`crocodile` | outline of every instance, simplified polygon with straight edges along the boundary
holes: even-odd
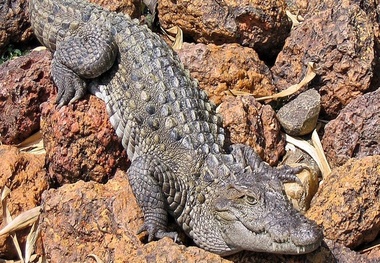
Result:
[[[231,145],[227,142],[221,118],[217,115],[215,105],[208,100],[207,94],[198,87],[198,82],[190,76],[189,71],[185,69],[178,56],[160,36],[127,15],[109,11],[82,0],[30,0],[29,10],[32,27],[38,40],[54,53],[51,65],[51,73],[58,90],[56,102],[59,107],[73,103],[89,92],[104,101],[113,127],[120,138],[131,162],[127,175],[134,194],[144,214],[144,223],[139,233],[147,233],[148,242],[165,237],[177,239],[177,232],[168,231],[168,218],[172,217],[183,230],[199,247],[223,256],[244,250],[285,254],[300,254],[312,252],[319,247],[323,237],[321,230],[316,224],[294,209],[284,193],[283,182],[298,182],[296,174],[303,169],[284,166],[277,168],[269,166],[250,147],[240,144]]]

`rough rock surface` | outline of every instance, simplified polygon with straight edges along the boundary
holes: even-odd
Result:
[[[363,254],[369,261],[366,262],[373,262],[375,263],[380,262],[380,250],[379,241],[376,242],[377,246],[375,245],[368,248],[363,252]]]
[[[121,1],[113,0],[90,0],[88,1],[98,5],[99,5],[108,10],[122,13],[130,15],[133,18],[138,18],[141,14],[141,1],[137,0],[125,0]]]
[[[376,155],[380,155],[380,88],[378,90],[361,96],[353,101],[343,109],[337,118],[329,122],[325,127],[325,132],[322,141],[324,150],[329,161],[332,166],[339,166],[344,164],[349,158],[354,157],[360,158],[365,156]]]
[[[375,255],[369,256],[371,255],[362,254],[348,248],[337,242],[334,242],[330,240],[326,239],[325,238],[325,242],[332,253],[334,254],[335,260],[334,262],[341,263],[376,263],[380,262],[380,258]],[[326,262],[324,261],[316,261],[319,262]]]
[[[289,199],[292,203],[295,208],[300,211],[305,212],[309,209],[311,201],[318,189],[319,185],[317,172],[311,168],[305,165],[302,166],[309,168],[305,169],[298,174],[297,175],[301,182],[301,184],[297,183],[298,182],[292,183],[288,183],[284,184],[285,192]],[[296,167],[300,165],[290,165]]]
[[[109,121],[109,118],[106,112],[104,103],[94,96],[87,96],[86,99],[79,101],[72,105],[65,106],[58,110],[52,102],[42,104],[41,130],[43,134],[44,142],[46,153],[48,174],[53,183],[63,184],[75,182],[79,180],[93,180],[99,182],[104,182],[112,176],[117,166],[125,166],[127,161],[126,154]]]
[[[30,27],[28,16],[27,12],[28,0],[7,0],[9,1],[2,0],[0,3],[0,55],[3,53],[7,45],[11,43],[22,43],[27,41],[31,39],[32,35],[32,31]]]
[[[205,251],[196,247],[187,247],[178,245],[168,238],[143,245],[136,233],[143,224],[141,210],[137,204],[127,180],[123,172],[119,170],[115,176],[104,185],[93,182],[86,182],[80,181],[74,184],[64,185],[58,189],[45,192],[43,198],[43,209],[41,225],[41,232],[47,258],[53,260],[52,262],[84,262],[89,254],[94,254],[105,262],[228,262],[217,255]]]
[[[189,36],[197,42],[221,44],[235,42],[239,43],[245,46],[254,47],[256,51],[265,55],[276,54],[275,50],[286,38],[290,29],[291,24],[287,17],[285,12],[286,6],[285,2],[280,0],[263,1],[233,0],[224,1],[210,0],[192,0],[178,1],[164,0],[158,2],[159,20],[164,28],[169,28],[173,26],[179,26],[183,31],[185,36]]]
[[[257,54],[253,49],[241,46],[237,44],[227,44],[220,46],[212,44],[190,44],[184,43],[183,47],[178,52],[181,60],[185,66],[190,71],[191,75],[199,81],[200,87],[206,91],[210,99],[216,104],[220,104],[226,96],[231,95],[230,90],[248,92],[254,96],[259,97],[271,95],[275,92],[275,88],[272,82],[272,76],[269,69],[259,58]]]
[[[316,88],[320,92],[322,110],[328,117],[334,118],[345,105],[369,89],[373,72],[373,66],[375,53],[374,48],[374,38],[372,26],[365,12],[356,5],[344,1],[334,8],[321,11],[316,11],[313,15],[307,16],[302,24],[293,29],[274,65],[272,71],[278,89],[282,90],[299,82],[303,78],[306,71],[308,62],[315,62],[317,76],[309,86]]]
[[[3,145],[0,145],[0,187],[7,186],[11,191],[8,201],[7,206],[13,218],[21,213],[40,205],[42,191],[48,189],[48,184],[46,178],[46,172],[44,169],[44,155],[37,155],[21,152],[15,147]],[[17,258],[17,253],[11,240],[6,236],[0,236],[0,258],[5,258],[12,259]],[[17,231],[17,235],[19,238],[20,247],[25,247],[26,237],[29,232],[29,228],[25,229],[26,230]],[[3,217],[0,215],[0,228],[4,227]]]
[[[311,133],[315,129],[317,122],[320,110],[320,97],[319,93],[315,90],[311,89],[304,92],[300,94],[293,100],[283,106],[279,109],[277,113],[277,117],[282,126],[287,134],[294,136],[300,136],[305,135]]]
[[[308,154],[300,149],[296,147],[292,147],[288,145],[286,146],[287,150],[281,162],[281,165],[298,166],[303,166],[305,169],[300,173],[296,175],[300,180],[302,184],[297,183],[288,183],[284,184],[285,192],[288,197],[292,203],[294,207],[300,211],[305,212],[309,209],[311,201],[317,191],[319,187],[319,180],[320,170],[317,164],[313,158]]]
[[[229,134],[232,143],[243,143],[251,146],[260,157],[271,165],[276,165],[280,158],[285,152],[284,148],[285,144],[284,136],[280,132],[281,128],[273,110],[269,105],[263,105],[258,102],[251,96],[242,96],[234,97],[230,96],[220,105],[219,112],[223,119],[223,124]]]
[[[49,51],[46,50],[42,51],[34,51],[25,56],[12,60],[0,65],[0,141],[5,144],[15,144],[21,142],[39,129],[39,124],[40,112],[39,105],[48,99],[54,92],[54,88],[50,78],[50,65],[51,55]]]
[[[380,232],[380,204],[379,199],[380,179],[380,155],[376,155],[357,160],[352,158],[342,166],[334,169],[330,175],[324,179],[323,183],[313,200],[311,208],[307,213],[308,217],[314,220],[324,228],[324,236],[329,239],[339,242],[350,248],[355,248],[362,244],[370,242],[374,240]]]
[[[306,12],[309,5],[309,3],[313,0],[286,0],[287,8],[293,15],[300,14],[298,15],[304,16]]]

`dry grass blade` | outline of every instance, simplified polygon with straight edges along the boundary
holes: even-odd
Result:
[[[3,186],[1,193],[1,200],[3,208],[3,218],[5,214],[4,211],[7,202],[7,198],[11,191],[7,186]],[[8,212],[9,214],[9,211]]]
[[[35,48],[31,51],[42,51],[48,49],[44,46],[39,46]]]
[[[181,28],[177,26],[175,26],[171,28],[166,30],[163,29],[163,30],[172,42],[173,40],[174,42],[172,48],[175,50],[179,50],[182,48],[183,42],[183,32]],[[170,34],[175,35],[175,37],[172,37]],[[166,33],[170,33],[168,34]]]
[[[0,232],[0,233],[6,228],[10,225],[13,220],[9,210],[7,207],[8,195],[10,194],[11,190],[6,186],[5,185],[2,189],[1,194],[1,199],[3,210],[3,222],[5,222],[5,226]],[[21,249],[19,244],[18,241],[16,233],[12,233],[14,232],[10,233],[9,234],[15,247],[21,262],[23,262]],[[1,237],[1,233],[0,235]]]
[[[377,248],[380,247],[380,244],[376,244],[376,245],[371,246],[359,251],[360,254],[362,254]]]
[[[248,96],[252,95],[252,93],[244,91],[232,89],[227,90],[229,91],[225,91],[226,95],[241,96]]]
[[[331,169],[329,165],[326,157],[324,153],[322,145],[316,130],[314,130],[311,138],[313,144],[322,167],[321,170],[323,177],[324,177],[331,173]]]
[[[42,135],[40,131],[37,132],[26,139],[22,142],[20,144],[16,145],[19,149],[21,151],[30,153],[35,154],[45,154],[46,152],[44,148],[43,142]]]
[[[299,90],[305,85],[309,83],[316,75],[315,70],[315,66],[313,62],[309,62],[308,65],[308,69],[306,74],[304,78],[297,84],[291,86],[285,90],[282,91],[276,94],[270,96],[266,96],[258,98],[255,99],[258,101],[270,99],[276,99],[284,97],[289,96],[295,93]]]
[[[303,18],[300,19],[300,16],[297,14],[295,15],[290,12],[291,11],[286,10],[286,14],[288,18],[292,21],[292,28],[296,27],[297,26],[302,23],[299,21]]]
[[[88,256],[87,254],[87,257],[91,257],[94,258],[97,263],[103,263],[103,262],[97,255],[93,254],[89,254]]]
[[[8,223],[4,228],[0,230],[0,236],[2,235],[11,233],[29,226],[33,224],[38,218],[40,214],[41,207],[39,206],[38,206],[22,213],[19,215],[14,219],[9,222],[6,223]]]
[[[37,221],[35,222],[34,222],[30,231],[28,235],[26,240],[25,251],[24,256],[25,254],[25,262],[28,263],[31,259],[32,261],[32,253],[34,252],[35,246],[39,233],[38,221]]]
[[[323,177],[327,176],[330,172],[331,171],[326,170],[323,162],[320,158],[315,147],[308,143],[307,141],[289,136],[290,135],[285,134],[285,138],[287,142],[293,144],[304,151],[308,153],[316,162],[321,171]]]

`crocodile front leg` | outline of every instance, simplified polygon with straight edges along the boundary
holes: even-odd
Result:
[[[54,81],[58,88],[57,102],[59,107],[68,103],[72,103],[85,95],[86,91],[86,79],[96,78],[111,68],[115,61],[118,51],[118,49],[110,28],[103,24],[95,24],[89,23],[87,24],[80,24],[61,41],[59,41],[52,62],[52,76]]]
[[[144,224],[138,233],[145,231],[148,231],[148,241],[152,241],[154,238],[159,239],[165,237],[169,237],[176,240],[178,235],[176,232],[167,232],[168,213],[167,212],[167,202],[162,189],[162,184],[165,180],[166,174],[170,172],[163,164],[158,165],[155,159],[147,154],[134,159],[127,173],[132,189],[137,200],[144,213]]]

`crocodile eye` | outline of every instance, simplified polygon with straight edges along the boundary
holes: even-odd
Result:
[[[251,205],[255,205],[257,202],[256,198],[252,196],[246,195],[244,196],[246,197],[244,197],[247,203]]]

